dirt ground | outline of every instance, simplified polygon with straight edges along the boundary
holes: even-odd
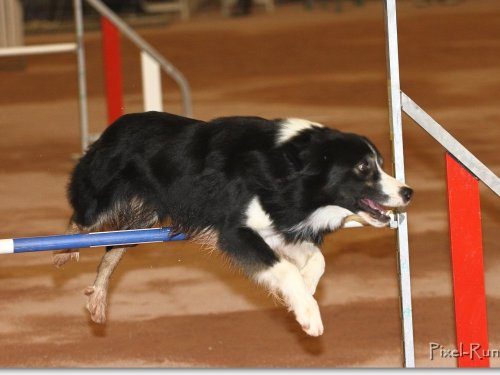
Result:
[[[82,289],[91,284],[103,249],[81,250],[80,262],[53,269],[50,252],[1,256],[0,265],[0,367],[229,367],[244,368],[398,367],[403,366],[394,231],[387,229],[346,229],[328,237],[323,249],[328,265],[317,296],[326,328],[322,338],[307,337],[285,309],[234,269],[229,269],[219,256],[207,254],[188,242],[139,246],[129,251],[113,276],[108,323],[102,327],[89,321]],[[342,12],[336,12],[332,3],[319,3],[310,12],[299,4],[279,4],[275,13],[269,15],[258,9],[250,17],[226,19],[216,10],[196,13],[191,21],[138,29],[139,33],[177,66],[189,80],[193,91],[194,117],[205,119],[235,114],[271,117],[302,117],[370,137],[390,161],[383,10],[381,1],[368,1],[360,8],[347,1]],[[74,55],[35,56],[5,64],[0,74],[0,238],[56,234],[64,232],[70,212],[65,195],[67,179],[79,149],[76,67]],[[437,2],[423,8],[404,0],[398,1],[401,79],[402,89],[496,173],[500,174],[499,140],[500,130],[500,3],[495,0],[465,0],[448,7]],[[455,359],[428,358],[431,341],[451,349],[455,347],[443,151],[426,133],[404,117],[407,181],[417,192],[409,210],[410,242],[416,360],[417,367],[456,367]],[[500,350],[500,248],[497,240],[500,221],[498,197],[483,185],[481,191],[490,348]],[[106,124],[99,32],[86,33],[91,132],[100,133]],[[140,111],[142,101],[138,50],[125,40],[122,45],[126,112]],[[164,77],[165,110],[180,113],[179,93],[174,84]],[[73,41],[71,32],[28,36],[26,44]],[[24,70],[4,67],[24,63]],[[500,359],[491,359],[491,366],[500,367]]]

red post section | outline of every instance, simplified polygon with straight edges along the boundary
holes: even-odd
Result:
[[[449,218],[455,311],[456,331],[458,362],[458,367],[489,367],[488,346],[487,318],[484,275],[482,237],[480,206],[479,187],[477,179],[448,153],[446,153],[447,185],[448,190]]]
[[[101,22],[103,41],[104,70],[105,82],[105,89],[107,101],[107,105],[108,123],[110,124],[123,114],[123,95],[122,74],[120,44],[120,35],[118,29],[106,18],[102,16]]]

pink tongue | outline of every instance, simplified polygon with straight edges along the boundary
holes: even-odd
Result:
[[[376,210],[383,212],[385,211],[384,207],[373,201],[367,198],[361,200],[370,207]]]

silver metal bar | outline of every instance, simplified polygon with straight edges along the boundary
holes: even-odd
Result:
[[[89,129],[88,110],[87,95],[86,72],[85,59],[84,40],[83,33],[84,35],[82,4],[80,0],[74,0],[74,12],[76,36],[76,48],[78,71],[79,108],[81,143],[81,150],[83,154],[89,145]]]
[[[140,36],[99,0],[84,0],[90,5],[99,13],[106,18],[112,23],[129,39],[139,48],[147,53],[160,64],[164,71],[179,85],[183,101],[183,114],[189,117],[192,116],[192,104],[190,87],[186,79],[181,72],[177,69],[155,49]]]
[[[402,107],[405,113],[409,115],[414,121],[426,131],[451,154],[472,173],[494,192],[500,196],[500,178],[488,168],[428,114],[411,99],[406,94],[402,93]]]
[[[7,56],[16,56],[31,55],[44,54],[59,53],[72,52],[76,50],[76,43],[59,43],[55,44],[46,44],[26,46],[6,47],[0,47],[0,57]]]
[[[396,179],[405,182],[402,124],[398,47],[396,5],[395,0],[385,0],[384,5],[386,33],[386,45],[389,103],[391,136],[393,152],[393,166]],[[397,215],[398,226],[397,231],[397,237],[399,260],[399,280],[401,303],[401,311],[403,344],[404,358],[404,364],[406,368],[415,367],[413,331],[412,310],[408,234],[407,216],[404,212]]]

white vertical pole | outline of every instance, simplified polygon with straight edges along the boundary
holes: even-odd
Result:
[[[404,182],[405,178],[404,167],[403,137],[402,130],[401,96],[400,85],[396,9],[396,4],[395,0],[385,0],[384,4],[385,16],[388,83],[391,134],[393,149],[393,166],[396,179]],[[401,305],[401,313],[403,337],[404,363],[406,367],[415,367],[413,332],[411,290],[409,261],[408,228],[406,214],[402,213],[397,215],[398,224],[397,235],[399,262],[399,274]]]
[[[0,47],[19,46],[23,44],[24,31],[23,20],[23,9],[20,0],[0,0]]]
[[[13,35],[14,39],[13,41],[13,45],[22,45],[24,37],[24,29],[23,10],[22,5],[20,0],[16,0],[11,3],[13,10],[13,19],[11,20],[13,24]]]
[[[163,111],[161,80],[160,64],[155,60],[145,51],[141,51],[142,84],[143,88],[144,111]]]
[[[81,142],[81,148],[83,154],[85,152],[89,144],[89,126],[88,113],[87,96],[86,73],[84,39],[83,10],[81,0],[73,0],[75,23],[76,41],[77,47],[76,51],[77,55],[78,75],[79,105],[80,124]]]
[[[8,46],[8,41],[7,37],[8,31],[7,24],[8,14],[7,16],[6,2],[0,1],[0,47],[3,47]]]

